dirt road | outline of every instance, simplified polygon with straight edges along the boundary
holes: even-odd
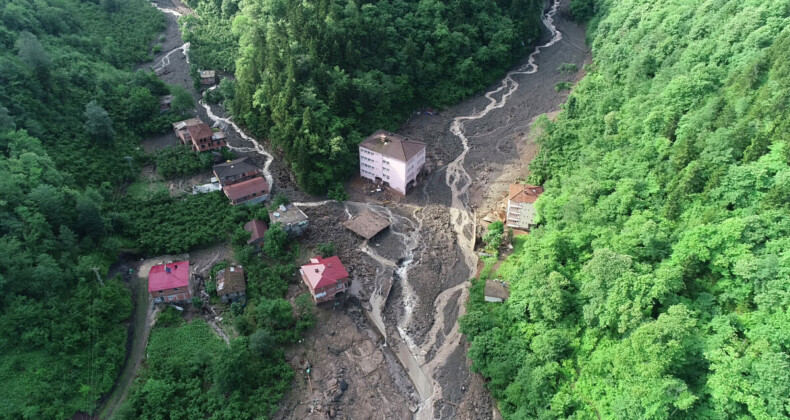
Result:
[[[221,107],[202,104],[195,111],[202,119],[220,124],[229,135],[229,143],[239,154],[252,157],[264,171],[271,185],[300,203],[311,218],[311,228],[300,243],[307,254],[319,243],[333,242],[352,277],[354,296],[341,307],[320,307],[321,319],[333,328],[317,328],[310,332],[304,343],[289,350],[289,360],[300,378],[284,399],[278,418],[322,418],[332,415],[354,418],[401,418],[410,414],[419,419],[444,418],[495,418],[495,406],[480,377],[470,373],[465,338],[458,331],[458,317],[464,313],[464,303],[468,296],[468,279],[474,275],[478,260],[473,251],[478,217],[500,205],[508,184],[526,175],[526,167],[538,149],[530,135],[531,124],[538,115],[556,112],[568,95],[553,89],[558,82],[577,81],[582,71],[567,75],[556,70],[562,63],[573,63],[581,69],[589,56],[583,29],[567,19],[567,0],[556,0],[544,15],[545,33],[534,53],[483,93],[436,115],[415,115],[398,132],[425,141],[434,168],[424,183],[398,204],[384,206],[370,203],[320,201],[299,191],[281,162],[267,150],[267,142],[248,136],[228,118]],[[176,14],[189,12],[167,0],[159,0],[157,6],[169,13],[164,52],[154,59],[165,82],[186,87],[199,100],[189,77],[185,46],[175,23]],[[388,218],[392,224],[390,230],[367,242],[349,233],[338,223],[366,208]],[[324,368],[309,374],[301,367],[305,360]]]

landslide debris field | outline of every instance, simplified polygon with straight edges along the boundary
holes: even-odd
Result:
[[[582,71],[568,74],[556,70],[564,63],[573,63],[581,69],[589,57],[582,28],[568,20],[567,1],[560,1],[552,8],[547,8],[547,29],[537,45],[552,44],[533,54],[534,68],[527,59],[515,66],[513,73],[477,96],[435,115],[415,114],[398,132],[427,142],[430,171],[409,195],[402,198],[384,193],[370,194],[370,186],[356,179],[348,185],[353,201],[342,203],[320,201],[300,191],[265,139],[253,139],[231,127],[222,107],[197,104],[195,114],[211,125],[218,124],[228,135],[228,144],[241,156],[251,156],[273,182],[273,192],[284,192],[310,216],[310,229],[299,241],[304,259],[321,243],[332,242],[352,277],[352,295],[340,302],[319,305],[319,321],[302,342],[288,350],[287,360],[296,371],[296,379],[275,418],[469,418],[492,418],[497,413],[480,376],[470,373],[464,337],[458,332],[458,317],[463,314],[463,304],[468,295],[468,279],[474,276],[477,265],[474,247],[478,218],[500,206],[508,184],[527,174],[525,169],[537,150],[529,129],[537,116],[558,110],[568,93],[554,91],[557,83],[578,80]],[[161,80],[191,90],[197,103],[202,99],[189,78],[188,45],[184,45],[175,19],[189,10],[168,0],[160,0],[154,4],[167,13],[164,49],[149,66],[161,69]],[[366,209],[389,219],[392,227],[367,241],[342,227],[342,222]],[[148,139],[144,145],[149,152],[177,142],[174,134]],[[295,277],[289,297],[305,290]]]

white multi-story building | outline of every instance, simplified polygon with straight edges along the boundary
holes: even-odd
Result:
[[[386,183],[390,188],[405,195],[408,190],[416,185],[417,177],[425,163],[425,157],[426,147],[425,143],[407,138],[384,130],[379,130],[359,144],[360,166],[360,173],[362,177],[378,182]]]

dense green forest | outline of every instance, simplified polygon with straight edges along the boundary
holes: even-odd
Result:
[[[790,417],[790,108],[790,2],[783,0],[601,0],[588,29],[595,60],[584,80],[575,88],[557,122],[545,124],[540,153],[531,166],[533,182],[544,183],[546,191],[537,203],[541,225],[522,241],[497,275],[509,281],[512,295],[505,305],[495,306],[482,302],[482,281],[477,282],[461,327],[472,342],[469,353],[475,369],[489,379],[488,386],[507,418],[640,419],[690,418],[780,419]]]
[[[124,156],[137,157],[139,136],[167,123],[159,115],[157,96],[170,91],[151,74],[132,72],[133,64],[148,59],[149,42],[164,25],[163,17],[143,1],[50,1],[0,0],[0,226],[0,418],[58,419],[71,417],[77,410],[92,411],[97,399],[111,388],[123,362],[127,333],[122,323],[131,313],[130,291],[118,280],[109,280],[101,287],[92,268],[98,268],[98,275],[105,276],[122,243],[118,235],[123,216],[105,210],[119,199],[113,184],[133,176]]]
[[[236,70],[235,97],[226,103],[233,115],[259,136],[268,137],[276,148],[284,153],[300,185],[312,193],[323,193],[354,172],[358,142],[378,128],[395,129],[417,107],[448,105],[479,91],[522,57],[540,32],[540,14],[542,2],[535,0],[452,0],[388,1],[311,0],[307,1],[267,0],[246,1],[241,8],[235,0],[191,0],[200,17],[184,18],[183,23],[197,60],[222,69]],[[233,48],[233,54],[226,54],[227,48]]]

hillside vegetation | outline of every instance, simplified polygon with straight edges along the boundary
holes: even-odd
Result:
[[[257,135],[270,138],[274,146],[282,151],[301,186],[312,193],[323,193],[352,174],[356,165],[357,143],[378,128],[396,129],[416,107],[448,105],[479,91],[525,55],[530,43],[541,33],[540,14],[542,2],[535,0],[368,1],[332,0],[289,1],[285,0],[257,0],[244,2],[241,10],[237,1],[190,0],[201,17],[184,19],[188,40],[192,40],[197,61],[235,71],[236,79],[234,98],[226,103],[235,117],[244,123]],[[222,52],[234,45],[228,34],[236,34],[238,49],[237,55]]]
[[[533,182],[544,183],[547,192],[537,201],[541,222],[503,266],[512,294],[505,305],[483,304],[481,284],[476,286],[461,326],[472,342],[469,353],[475,369],[489,379],[488,386],[507,418],[637,419],[702,418],[780,419],[790,416],[790,111],[790,2],[763,0],[602,0],[589,29],[595,59],[588,74],[575,89],[557,123],[547,123],[539,155],[532,164]]]
[[[46,1],[0,0],[0,237],[0,419],[63,419],[72,417],[76,411],[91,411],[99,397],[110,390],[123,362],[127,335],[123,322],[132,310],[129,290],[118,280],[105,280],[102,288],[95,275],[105,277],[120,245],[117,235],[123,216],[105,210],[117,200],[112,184],[132,176],[124,156],[137,157],[139,136],[167,123],[159,114],[157,95],[168,93],[168,88],[151,74],[131,72],[132,64],[147,59],[150,41],[164,25],[163,17],[142,0],[87,2],[72,0]]]

